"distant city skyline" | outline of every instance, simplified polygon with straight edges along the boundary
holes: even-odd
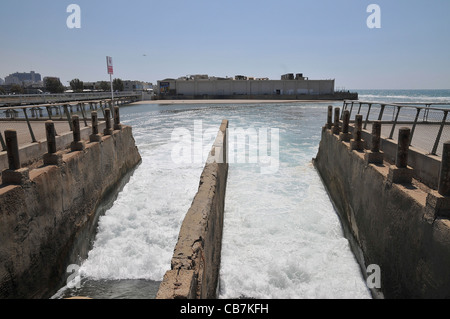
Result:
[[[239,75],[277,79],[284,73],[302,73],[311,79],[336,79],[336,88],[355,89],[450,89],[450,43],[448,36],[450,32],[450,0],[425,1],[421,0],[372,1],[350,0],[291,0],[269,1],[262,0],[220,1],[205,0],[158,2],[135,0],[131,2],[73,0],[56,2],[51,0],[18,0],[0,3],[0,27],[4,30],[0,55],[0,79],[13,73],[34,71],[45,76],[57,76],[65,86],[74,77],[86,82],[110,81],[106,69],[106,56],[112,56],[114,65],[114,78],[155,83],[159,80],[197,74],[223,77]],[[370,28],[367,20],[372,13],[366,11],[370,4],[376,4],[381,9],[380,28]],[[76,4],[81,9],[79,27],[69,28],[70,11],[66,12],[70,4]]]

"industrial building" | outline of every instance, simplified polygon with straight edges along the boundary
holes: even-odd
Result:
[[[196,75],[183,77],[176,79],[167,79],[159,81],[157,87],[159,91],[157,95],[161,98],[188,97],[210,97],[249,96],[272,96],[276,95],[281,96],[316,95],[334,95],[335,79],[323,80],[311,80],[299,73],[296,74],[290,73],[282,75],[280,80],[270,80],[267,78],[257,78],[237,75],[233,78],[229,77],[224,78],[218,77],[210,77],[206,75]]]

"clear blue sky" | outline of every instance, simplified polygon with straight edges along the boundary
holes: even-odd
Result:
[[[285,73],[302,73],[312,79],[336,78],[336,86],[348,89],[416,89],[423,88],[450,89],[450,0],[271,0],[176,0],[164,1],[142,0],[119,1],[113,0],[7,0],[0,3],[1,46],[0,51],[0,78],[12,73],[35,71],[45,76],[59,76],[64,84],[75,77],[85,81],[109,80],[106,70],[106,55],[112,56],[115,70],[114,77],[152,82],[169,77],[175,78],[190,74],[205,74],[231,77],[238,74],[276,79]],[[81,6],[81,29],[69,29],[66,24],[67,6],[72,3]],[[369,29],[366,24],[368,4],[379,4],[381,11],[381,29]]]

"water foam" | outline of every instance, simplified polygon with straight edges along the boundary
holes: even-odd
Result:
[[[171,160],[172,145],[170,138],[173,126],[166,123],[158,125],[152,120],[133,127],[142,162],[109,211],[99,219],[98,231],[93,248],[89,253],[88,259],[84,262],[80,270],[81,275],[97,279],[142,279],[161,280],[165,272],[169,268],[173,250],[178,236],[178,230],[196,192],[198,187],[198,181],[202,168],[201,163],[183,164],[182,168]]]
[[[279,141],[280,157],[279,169],[276,173],[262,175],[258,164],[235,163],[230,165],[227,191],[220,285],[220,298],[237,298],[241,296],[261,298],[363,298],[370,297],[357,264],[342,233],[339,220],[311,162],[317,151],[326,105],[265,104],[261,105],[227,105],[135,106],[121,109],[122,123],[133,125],[133,133],[143,161],[117,198],[113,206],[99,220],[99,225],[93,248],[79,270],[86,281],[135,279],[161,281],[165,272],[170,269],[170,261],[182,221],[198,188],[198,182],[204,163],[197,162],[177,164],[170,158],[174,143],[170,141],[172,130],[181,127],[193,130],[195,120],[203,120],[203,130],[219,127],[222,119],[227,118],[233,127],[278,128],[280,133]],[[206,151],[211,145],[204,145]]]
[[[280,166],[277,174],[267,175],[260,175],[253,164],[235,164],[231,166],[228,180],[220,281],[220,298],[250,297],[255,298],[371,298],[359,267],[343,234],[341,224],[318,175],[311,162],[316,153],[320,139],[321,119],[326,108],[323,104],[308,105],[307,104],[265,107],[260,113],[268,116],[256,116],[252,114],[246,114],[248,122],[280,128]]]

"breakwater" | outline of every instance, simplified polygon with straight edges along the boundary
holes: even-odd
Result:
[[[414,154],[415,150],[409,147],[411,129],[400,127],[397,142],[380,137],[381,121],[372,121],[372,132],[367,132],[362,127],[362,115],[355,116],[355,124],[349,126],[349,114],[347,109],[340,122],[339,108],[335,109],[334,121],[331,120],[332,111],[329,107],[327,124],[323,127],[319,150],[314,162],[346,229],[354,244],[353,248],[364,273],[369,265],[377,265],[381,271],[380,286],[373,288],[374,295],[381,295],[387,298],[450,298],[450,245],[448,240],[450,233],[448,190],[443,186],[448,185],[448,159],[444,143],[443,157],[439,160],[434,156],[428,157],[424,154]],[[427,166],[435,167],[436,160],[441,165],[439,170],[434,169],[432,173],[440,178],[427,176]]]
[[[171,270],[167,271],[161,284],[156,299],[200,299],[217,298],[216,294],[219,280],[219,272],[221,253],[225,197],[228,169],[226,146],[228,121],[223,120],[218,133],[208,157],[200,179],[199,189],[193,200],[192,204],[185,217],[180,230],[178,241],[175,247],[171,263]]]
[[[89,240],[96,221],[95,211],[102,198],[112,190],[141,160],[139,153],[135,145],[131,127],[120,124],[117,111],[113,125],[107,111],[103,131],[97,125],[96,112],[93,112],[92,130],[88,141],[82,139],[78,116],[73,116],[73,140],[70,144],[70,148],[58,151],[52,122],[46,123],[47,135],[47,153],[43,154],[42,164],[35,167],[22,167],[17,142],[14,138],[14,130],[5,133],[8,150],[9,167],[2,172],[2,184],[0,190],[0,298],[47,298],[66,281],[66,267],[72,263],[78,263],[80,258],[86,256],[91,244]]]

